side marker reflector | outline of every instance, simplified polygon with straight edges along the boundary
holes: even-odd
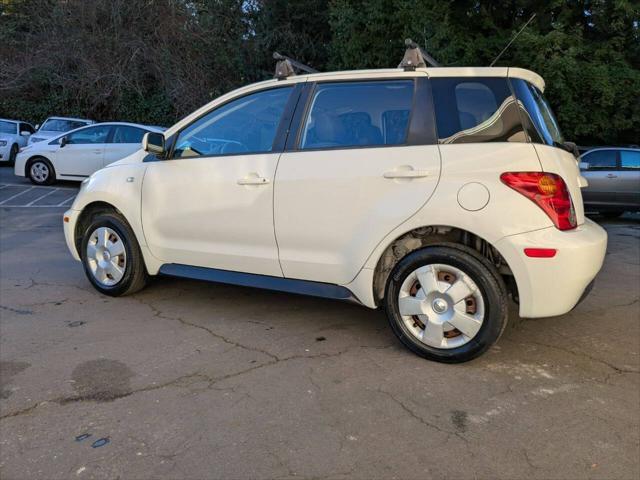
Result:
[[[69,223],[70,220],[68,216],[64,216],[63,218],[63,222],[65,223]]]
[[[524,248],[524,252],[526,256],[534,258],[552,258],[556,255],[557,251],[556,249],[546,248]]]

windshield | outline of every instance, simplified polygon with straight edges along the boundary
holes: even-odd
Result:
[[[532,141],[538,143],[543,143],[554,146],[554,145],[563,144],[564,140],[557,121],[549,104],[539,89],[524,80],[518,79],[512,79],[513,86],[519,101],[523,104],[526,126]]]
[[[90,124],[87,122],[70,120],[56,119],[48,119],[42,126],[40,130],[46,131],[61,132],[66,132]]]
[[[12,134],[16,134],[16,124],[12,122],[4,121],[0,121],[0,133]]]

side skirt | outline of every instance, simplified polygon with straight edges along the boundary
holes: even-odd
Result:
[[[352,302],[360,304],[361,303],[347,287],[333,284],[255,274],[178,264],[163,264],[158,273],[169,276],[180,277],[234,285],[258,288],[304,295]]]

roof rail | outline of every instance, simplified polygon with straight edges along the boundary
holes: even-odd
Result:
[[[412,71],[418,68],[424,68],[428,64],[433,67],[440,67],[439,63],[415,42],[408,37],[405,41],[406,50],[403,58],[398,67],[402,68],[406,71]]]
[[[282,80],[295,75],[297,70],[303,71],[307,73],[318,73],[318,71],[291,58],[280,54],[277,52],[273,52],[273,57],[277,62],[274,77],[279,80]]]

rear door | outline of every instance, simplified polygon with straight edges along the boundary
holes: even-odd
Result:
[[[66,135],[66,143],[63,147],[58,141],[57,148],[53,154],[53,159],[54,167],[59,175],[66,176],[86,177],[103,167],[103,160],[108,138],[112,127],[108,125],[97,125],[72,132]]]
[[[311,86],[306,110],[298,108],[293,130],[287,139],[287,149],[280,159],[277,170],[274,195],[276,239],[278,243],[280,263],[285,277],[343,284],[350,282],[358,273],[375,247],[387,234],[421,208],[433,193],[439,178],[440,160],[432,117],[431,96],[426,76],[406,77],[365,81],[319,81]]]
[[[144,129],[128,125],[117,125],[113,127],[113,132],[110,138],[108,146],[105,150],[104,161],[105,166],[117,161],[141,149],[142,138],[146,132]]]
[[[597,149],[586,153],[581,158],[581,162],[588,164],[587,168],[582,170],[582,175],[588,180],[588,186],[582,190],[583,200],[585,205],[598,206],[613,206],[618,204],[618,200],[617,191],[619,187],[618,152],[613,149]]]
[[[629,207],[640,208],[640,150],[619,150],[620,162],[620,169],[618,173],[619,177],[617,194],[619,203]]]

